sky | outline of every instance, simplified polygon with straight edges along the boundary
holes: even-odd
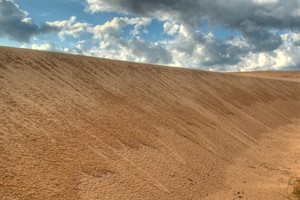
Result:
[[[121,60],[181,67],[213,71],[245,71],[268,70],[300,70],[300,0],[0,0],[0,45],[77,54]]]

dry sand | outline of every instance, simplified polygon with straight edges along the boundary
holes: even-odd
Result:
[[[300,82],[300,68],[299,71],[258,71],[248,72],[244,72],[232,73],[235,74],[247,76],[259,77],[263,78],[278,79],[282,80],[295,81]]]
[[[300,176],[300,83],[295,81],[287,81],[157,66],[30,50],[1,47],[0,52],[0,189],[1,199],[142,199],[270,199],[285,199],[292,191],[291,181]]]

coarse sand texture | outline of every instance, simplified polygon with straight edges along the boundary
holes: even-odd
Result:
[[[0,48],[0,199],[9,200],[74,200],[104,200],[108,199],[123,200],[182,200],[235,199],[272,200],[292,198],[293,187],[291,183],[300,177],[300,84],[297,78],[297,72],[288,80],[272,78],[253,77],[236,74],[219,73],[118,61],[89,57],[5,47]]]

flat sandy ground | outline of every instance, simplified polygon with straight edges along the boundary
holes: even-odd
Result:
[[[181,199],[242,199],[263,200],[292,199],[293,182],[300,174],[300,83],[293,79],[281,80],[202,71],[149,65],[38,51],[0,47],[0,199],[11,200],[22,199],[142,199]]]

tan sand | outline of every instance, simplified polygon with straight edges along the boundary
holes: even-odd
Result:
[[[0,194],[2,199],[139,199],[264,199],[285,199],[292,190],[291,181],[300,174],[299,168],[300,160],[300,82],[286,81],[176,68],[155,66],[142,64],[47,52],[0,47]]]
[[[232,73],[235,74],[247,76],[257,77],[266,78],[277,79],[284,80],[295,81],[300,82],[300,68],[299,71],[258,71],[248,72],[244,72]]]

